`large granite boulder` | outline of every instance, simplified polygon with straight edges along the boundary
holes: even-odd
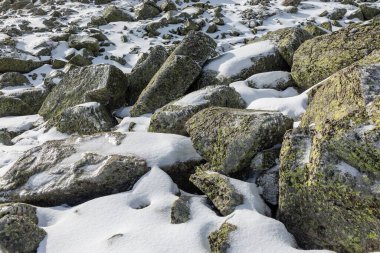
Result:
[[[137,101],[130,111],[131,116],[139,116],[146,113],[150,113],[170,102],[184,95],[185,93],[197,78],[201,71],[201,66],[214,52],[216,45],[212,38],[201,32],[195,32],[188,35],[172,53],[142,92]]]
[[[35,69],[40,67],[46,63],[42,61],[41,62],[40,58],[34,56],[26,52],[20,50],[13,47],[9,46],[0,45],[0,73],[5,72],[14,72],[27,73]]]
[[[282,57],[275,44],[268,40],[263,40],[246,45],[240,48],[229,51],[210,61],[204,67],[200,78],[195,87],[197,89],[210,85],[215,85],[222,84],[227,85],[233,81],[244,80],[255,74],[264,72],[282,70],[289,70],[289,66]]]
[[[293,63],[293,57],[295,52],[301,44],[307,40],[312,38],[309,32],[301,28],[295,27],[293,28],[285,28],[281,29],[271,32],[269,32],[260,39],[265,40],[270,40],[276,45],[278,50],[290,67]]]
[[[128,88],[126,93],[127,103],[132,106],[137,100],[141,93],[169,56],[167,50],[162,46],[155,46],[150,49],[149,53],[146,53],[141,56],[136,64],[132,70],[130,74],[127,74],[128,84]]]
[[[183,135],[187,135],[185,124],[193,115],[205,108],[213,106],[236,108],[245,108],[245,102],[237,92],[233,88],[226,86],[209,86],[200,90],[190,93],[182,98],[168,104],[155,112],[151,118],[149,129],[150,132],[157,132],[178,134]]]
[[[373,20],[373,21],[361,24],[354,24],[327,35],[318,36],[303,43],[294,54],[292,70],[292,75],[298,86],[302,88],[306,89],[325,79],[339,70],[350,65],[364,57],[376,49],[380,49],[380,20]]]
[[[38,220],[35,207],[26,204],[18,203],[9,203],[5,204],[0,204],[0,251],[11,252],[30,253],[36,251],[40,243],[46,235],[45,231],[37,226]]]
[[[92,124],[102,124],[102,120],[110,123],[109,117],[105,111],[108,110],[108,114],[111,115],[111,110],[115,109],[125,104],[125,95],[128,83],[125,74],[120,70],[114,66],[110,65],[93,65],[85,67],[79,68],[74,68],[67,73],[59,84],[50,92],[38,113],[46,120],[51,120],[51,125],[60,125],[62,118],[66,118],[67,115],[74,115],[73,109],[67,109],[81,104],[91,102],[96,102],[103,106],[102,113],[96,115],[92,114],[92,119],[99,123],[94,122],[90,125],[78,126],[76,121],[65,121],[66,123],[62,130],[67,129],[71,132],[69,128],[76,129],[79,127],[94,129]],[[84,110],[77,110],[74,117],[85,117],[92,111]],[[97,117],[97,115],[107,115],[104,117]],[[90,122],[91,120],[84,120],[83,122]]]
[[[379,84],[380,76],[380,65],[378,59],[374,58],[376,64],[363,65],[369,63],[370,58],[341,70],[322,82],[309,93],[309,106],[301,121],[300,128],[288,132],[283,143],[281,152],[279,218],[296,238],[300,246],[308,249],[315,248],[325,248],[334,250],[338,252],[370,252],[378,250],[380,246],[379,238],[380,234],[380,154],[380,88]],[[353,46],[354,41],[347,44]]]
[[[195,148],[207,161],[211,163],[211,169],[215,171],[219,171],[225,174],[233,174],[249,168],[251,161],[258,152],[272,147],[277,144],[281,143],[286,130],[291,129],[293,121],[287,117],[278,112],[268,111],[261,111],[238,109],[215,107],[211,107],[200,111],[187,121],[186,128],[193,142]]]

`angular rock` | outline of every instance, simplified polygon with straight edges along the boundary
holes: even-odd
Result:
[[[39,245],[46,235],[45,231],[37,226],[38,219],[36,213],[36,208],[29,205],[17,203],[0,204],[0,248],[8,252],[35,252]]]
[[[27,73],[35,69],[40,67],[45,64],[45,63],[38,58],[30,54],[17,49],[10,46],[6,46],[0,45],[0,73],[5,72],[14,72]]]
[[[316,37],[303,43],[296,52],[293,59],[292,74],[293,77],[299,87],[306,89],[323,80],[339,70],[352,64],[370,53],[376,49],[380,49],[380,20],[374,20],[366,24],[354,24],[327,35]]]
[[[287,133],[281,151],[279,218],[295,236],[300,246],[308,249],[315,248],[325,248],[340,252],[369,252],[377,250],[380,246],[379,238],[380,232],[380,194],[379,190],[380,166],[380,149],[379,145],[380,137],[380,89],[378,83],[380,76],[380,64],[363,65],[359,63],[341,70],[319,84],[309,95],[309,106],[301,121],[300,128]]]
[[[29,85],[30,83],[27,77],[26,77],[20,73],[16,72],[9,72],[1,75],[0,76],[0,89],[5,87],[16,86]]]
[[[166,50],[163,46],[156,46],[151,48],[149,53],[142,56],[132,70],[130,74],[127,75],[128,83],[128,89],[126,93],[127,101],[129,105],[133,105],[137,100],[139,96],[144,89],[166,60],[168,58],[168,54]]]
[[[237,229],[237,226],[234,225],[226,222],[221,225],[219,229],[213,232],[208,236],[208,240],[210,245],[211,251],[211,253],[225,253],[227,252],[229,247],[230,247],[229,242],[229,237],[230,233],[231,233]]]
[[[224,216],[231,214],[235,209],[235,207],[243,203],[243,197],[235,188],[229,181],[227,177],[217,173],[208,171],[203,171],[202,169],[198,169],[195,174],[191,175],[190,181],[202,191],[211,200],[214,205],[220,212]]]
[[[44,102],[39,112],[39,113],[46,120],[56,117],[60,117],[63,112],[70,107],[89,102],[98,102],[109,111],[110,111],[124,105],[125,101],[125,93],[127,89],[127,79],[123,72],[114,66],[110,65],[93,65],[88,67],[76,68],[69,71],[64,77],[60,84],[53,89]],[[93,119],[98,118],[94,114]],[[107,121],[107,117],[103,120]]]
[[[119,8],[115,6],[106,6],[108,7],[104,10],[103,15],[104,19],[108,22],[131,21],[135,20],[134,19],[130,14]]]
[[[171,209],[171,223],[174,224],[181,224],[186,222],[190,220],[190,203],[191,197],[182,195],[173,204],[172,208]]]
[[[78,50],[85,48],[86,49],[93,53],[98,53],[99,49],[100,49],[98,40],[92,37],[91,37],[84,35],[75,35],[75,34],[70,36],[68,42],[70,47],[74,48]]]
[[[367,3],[362,3],[364,4],[360,4],[359,6],[361,13],[362,13],[365,20],[369,20],[377,16],[378,15],[380,15],[380,7],[373,4]]]
[[[280,70],[288,70],[289,66],[282,57],[274,44],[269,41],[259,41],[225,53],[206,64],[202,72],[200,79],[196,85],[196,89],[202,88],[206,86],[222,84],[227,85],[233,81],[244,80],[255,74],[264,72]]]
[[[272,147],[277,144],[282,142],[285,131],[292,128],[292,120],[278,112],[235,109],[216,107],[211,107],[203,110],[194,115],[186,124],[186,128],[193,142],[194,147],[212,166],[212,170],[219,171],[225,174],[231,174],[239,172],[249,167],[252,159],[258,152]]]
[[[150,132],[157,132],[178,134],[183,135],[187,135],[185,124],[193,115],[205,108],[213,106],[217,106],[235,108],[245,108],[245,103],[237,92],[233,88],[226,86],[209,86],[191,93],[178,100],[168,104],[155,112],[151,118],[149,129]]]
[[[149,0],[145,0],[143,3],[136,7],[136,11],[135,9],[136,14],[136,18],[137,20],[141,20],[150,19],[155,17],[160,14],[161,11],[154,1]]]
[[[293,27],[295,28],[285,28],[270,32],[265,35],[260,39],[265,40],[269,40],[276,45],[278,50],[290,67],[293,63],[293,56],[295,52],[299,47],[303,43],[307,40],[311,39],[312,37],[307,31],[301,28]]]
[[[61,114],[56,117],[54,117],[50,123],[57,127],[58,131],[66,133],[92,134],[100,132],[110,131],[118,122],[113,118],[111,114],[104,106],[97,102],[89,102],[64,109]]]

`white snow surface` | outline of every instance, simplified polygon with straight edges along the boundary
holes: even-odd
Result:
[[[218,229],[225,221],[237,225],[238,229],[231,234],[232,240],[231,247],[227,252],[260,252],[265,253],[281,252],[283,253],[304,251],[295,249],[295,243],[293,238],[287,231],[284,225],[277,221],[264,215],[267,208],[259,196],[257,187],[253,184],[234,180],[230,182],[244,195],[245,204],[237,207],[236,211],[227,217],[221,217],[215,214],[207,205],[204,196],[193,196],[190,202],[191,218],[188,222],[180,224],[170,224],[170,217],[171,206],[176,199],[179,191],[168,175],[158,168],[154,168],[139,180],[131,191],[103,197],[95,199],[71,208],[64,207],[38,208],[39,226],[46,230],[48,234],[38,249],[38,253],[52,252],[57,253],[95,252],[102,253],[110,252],[159,253],[179,253],[210,252],[207,235]]]

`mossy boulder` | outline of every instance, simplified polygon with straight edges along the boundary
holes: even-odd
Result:
[[[137,20],[141,20],[150,19],[155,17],[159,15],[161,11],[154,1],[150,0],[147,0],[137,6],[135,11]]]
[[[128,89],[126,92],[127,103],[132,106],[136,102],[138,98],[141,93],[169,56],[167,50],[162,46],[155,46],[150,49],[149,53],[145,53],[141,56],[136,64],[132,70],[130,74],[127,74],[128,84]]]
[[[291,129],[293,121],[287,117],[278,112],[270,111],[261,111],[238,109],[215,107],[211,107],[203,110],[194,115],[186,124],[186,128],[192,140],[195,149],[212,165],[212,169],[227,174],[237,173],[249,168],[252,158],[261,151],[272,147],[276,144],[281,143],[286,130]]]
[[[46,97],[48,93],[44,89],[36,88],[28,88],[23,90],[15,92],[5,95],[0,95],[0,117],[11,116],[18,116],[36,114],[40,108]]]
[[[97,39],[86,35],[78,35],[74,34],[70,36],[68,42],[70,47],[74,48],[78,50],[82,49],[84,48],[93,53],[98,53],[99,49],[100,49],[99,42]]]
[[[229,236],[233,231],[237,230],[237,226],[234,225],[226,222],[224,222],[220,227],[219,229],[213,232],[208,236],[208,240],[210,245],[211,251],[211,253],[225,253],[227,252],[229,247],[230,247],[229,242]]]
[[[42,61],[41,62],[40,58],[34,56],[28,53],[15,48],[11,46],[0,45],[0,73],[7,72],[14,72],[27,73],[31,71],[44,65],[46,63]]]
[[[183,39],[183,40],[171,54],[143,91],[135,104],[129,113],[133,116],[139,116],[146,113],[150,113],[170,102],[177,99],[185,94],[185,93],[194,82],[201,72],[201,66],[214,52],[216,44],[209,36],[201,32],[193,32]]]
[[[92,134],[100,132],[110,131],[118,122],[113,118],[111,114],[104,106],[99,103],[95,102],[89,102],[87,103],[81,104],[70,107],[63,110],[62,113],[52,119],[49,123],[57,127],[58,131],[66,133]]]
[[[283,143],[281,152],[279,218],[296,238],[300,246],[308,249],[315,248],[325,248],[341,252],[371,252],[380,249],[380,197],[379,192],[380,166],[380,149],[378,144],[380,140],[380,91],[378,83],[380,76],[380,64],[363,65],[359,62],[336,73],[321,83],[309,93],[309,106],[301,121],[300,128],[288,132]]]
[[[77,105],[89,102],[97,102],[110,112],[125,104],[125,94],[128,86],[127,79],[124,73],[113,65],[94,65],[80,68],[74,68],[67,73],[59,84],[50,92],[38,113],[47,120],[54,118],[57,119],[64,117],[63,112],[69,108]],[[108,121],[110,116],[99,118],[98,124],[102,124],[101,120]],[[96,115],[92,115],[92,119],[98,118]],[[86,127],[92,128],[92,126],[83,126]],[[102,115],[104,111],[102,108]]]
[[[380,7],[374,4],[368,3],[363,3],[359,5],[360,10],[363,15],[363,16],[365,20],[369,20],[379,15],[380,15]]]
[[[6,87],[16,86],[29,85],[30,83],[27,77],[17,72],[8,72],[1,75],[0,76],[0,89]]]
[[[56,141],[49,141],[42,145],[31,149],[23,154],[19,159],[3,176],[0,183],[0,195],[4,201],[24,202],[46,206],[60,205],[65,203],[70,204],[78,204],[93,198],[123,191],[129,190],[140,177],[150,170],[145,160],[130,154],[104,154],[100,152],[93,151],[97,140],[103,140],[103,144],[110,138],[115,139],[115,147],[121,144],[126,136],[122,134],[115,133],[111,134],[102,134],[79,137]]]
[[[151,119],[149,129],[150,132],[160,132],[187,135],[185,127],[186,122],[195,114],[205,108],[213,106],[217,106],[235,108],[245,108],[245,103],[239,94],[233,88],[226,86],[209,86],[191,93],[163,107],[154,113]]]
[[[10,252],[31,253],[36,251],[40,243],[46,235],[45,231],[37,226],[38,220],[35,207],[26,204],[18,203],[0,204],[0,250],[5,250],[5,252]]]
[[[200,168],[190,177],[190,181],[202,191],[212,202],[221,214],[225,216],[231,214],[235,209],[235,207],[243,203],[243,195],[241,195],[229,181],[227,177],[222,175],[215,172],[207,171],[201,168]]]
[[[265,40],[269,40],[273,42],[277,47],[281,55],[291,67],[293,63],[293,56],[295,52],[303,42],[312,38],[312,36],[304,29],[295,27],[293,28],[285,28],[281,29],[271,32],[269,32],[260,39]]]
[[[323,80],[338,71],[348,66],[364,57],[376,49],[380,49],[380,20],[373,20],[369,22],[361,24],[354,24],[333,33],[316,37],[303,43],[294,54],[292,70],[292,75],[298,86],[302,88],[306,89]]]
[[[103,13],[103,17],[106,21],[110,23],[110,22],[129,21],[134,21],[134,18],[127,12],[115,6],[110,5],[112,6],[107,6]]]

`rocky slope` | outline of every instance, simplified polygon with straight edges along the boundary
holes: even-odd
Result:
[[[380,251],[380,2],[374,1],[218,0],[70,0],[0,0],[0,253],[113,252],[271,252],[346,252],[359,253]]]

